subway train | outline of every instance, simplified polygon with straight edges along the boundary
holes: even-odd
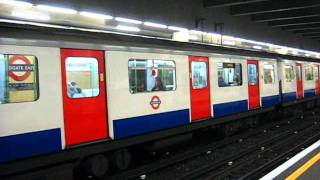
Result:
[[[319,65],[314,59],[239,49],[191,43],[178,42],[127,35],[90,32],[21,26],[9,26],[1,27],[0,64],[0,170],[0,176],[28,169],[44,167],[64,162],[88,158],[103,154],[107,159],[109,152],[116,152],[138,144],[160,140],[195,131],[204,128],[227,123],[244,117],[251,116],[296,104],[316,103],[320,94]]]

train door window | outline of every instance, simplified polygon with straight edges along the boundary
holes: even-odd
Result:
[[[207,87],[208,80],[207,73],[207,64],[204,62],[194,62],[194,60],[191,64],[192,68],[192,85],[193,89],[202,89]]]
[[[275,81],[275,74],[274,65],[272,64],[264,64],[264,83],[267,84],[273,84]]]
[[[67,89],[67,93],[70,98],[84,98],[95,97],[99,95],[99,82],[98,63],[97,59],[93,58],[79,57],[68,57],[66,60],[66,73]]]
[[[311,66],[307,66],[305,69],[305,77],[306,81],[314,80],[313,67]]]
[[[39,97],[38,86],[38,68],[37,57],[30,55],[18,55],[0,54],[0,104],[11,103],[36,101]]]
[[[296,66],[296,80],[298,81],[302,80],[301,74],[302,76],[301,67],[302,66]]]
[[[285,65],[284,69],[285,67],[285,78],[286,82],[293,82],[295,80],[294,73],[294,67],[291,65]]]
[[[160,60],[133,59],[130,59],[128,64],[129,72],[129,89],[132,94],[137,93],[145,92],[160,91],[174,91],[176,88],[175,65],[174,61]]]
[[[248,85],[255,85],[257,84],[258,76],[257,68],[256,64],[248,64]]]
[[[241,64],[239,63],[218,63],[218,83],[219,87],[237,86],[241,86],[242,84],[242,71]]]

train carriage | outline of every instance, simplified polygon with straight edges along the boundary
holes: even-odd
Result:
[[[175,51],[186,44],[148,39],[143,42],[141,37],[127,37],[123,35],[117,35],[117,41],[122,38],[122,42],[111,43],[105,40],[95,39],[101,44],[79,43],[83,40],[68,38],[69,34],[55,40],[42,37],[32,42],[18,38],[12,41],[4,39],[0,49],[0,164],[4,166],[20,162],[31,162],[41,156],[50,154],[61,162],[75,159],[82,160],[102,154],[106,157],[119,150],[143,143],[169,139],[177,135],[185,135],[204,128],[223,126],[242,117],[241,123],[245,124],[245,119],[268,112],[273,112],[288,104],[303,104],[299,107],[304,108],[304,102],[319,102],[316,95],[320,95],[319,65],[304,59],[300,62],[298,56],[289,61],[290,57],[260,52],[208,46],[204,48],[186,47],[182,50]],[[127,41],[134,41],[139,40],[137,49],[131,44],[127,46]],[[44,164],[50,164],[49,160],[43,160]],[[155,47],[148,45],[154,43]]]

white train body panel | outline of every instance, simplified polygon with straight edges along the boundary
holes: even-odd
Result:
[[[304,97],[310,97],[315,95],[316,81],[314,75],[314,64],[312,63],[304,62],[303,65],[303,83]],[[308,70],[306,69],[311,69],[310,73],[307,73]],[[307,74],[311,75],[311,77],[307,77]]]
[[[236,58],[233,57],[231,58],[227,56],[223,57],[219,56],[210,57],[210,67],[211,89],[211,101],[213,108],[213,117],[221,117],[229,114],[233,114],[241,112],[248,110],[248,94],[247,71],[247,63],[246,59]],[[218,63],[240,63],[242,71],[242,85],[238,86],[219,87],[218,82]],[[229,110],[225,110],[226,107]]]
[[[60,48],[30,47],[32,46],[16,46],[0,45],[0,52],[4,54],[31,55],[35,56],[38,60],[39,86],[39,99],[32,102],[26,102],[2,104],[0,106],[0,138],[7,143],[8,146],[0,148],[7,148],[8,156],[0,157],[0,161],[4,161],[7,159],[14,159],[15,153],[24,156],[24,153],[30,153],[27,155],[46,153],[60,150],[65,147],[64,133],[64,129],[62,105],[61,83]],[[10,148],[10,144],[14,145],[18,143],[26,143],[30,140],[34,144],[29,146],[28,145],[29,150],[25,149],[14,149],[14,146]]]
[[[120,138],[143,133],[176,126],[186,124],[190,122],[190,100],[189,79],[189,75],[188,71],[189,67],[188,60],[188,56],[163,54],[146,53],[111,51],[106,51],[107,89],[109,122],[110,134],[112,138]],[[148,92],[131,94],[129,88],[129,84],[128,63],[129,59],[143,59],[166,60],[174,61],[176,66],[176,90],[172,91]],[[160,98],[161,103],[159,109],[153,109],[151,106],[151,99],[155,96]],[[179,123],[172,117],[180,117]],[[127,132],[123,132],[122,128],[126,128]],[[163,119],[158,122],[154,119]],[[162,118],[167,117],[167,122]]]
[[[266,107],[274,105],[279,103],[280,102],[279,89],[279,83],[277,67],[277,63],[275,60],[267,59],[262,59],[264,60],[259,60],[259,75],[260,95],[261,101],[260,103],[262,107]],[[270,77],[266,77],[267,75]],[[268,75],[269,74],[270,74],[272,75]]]

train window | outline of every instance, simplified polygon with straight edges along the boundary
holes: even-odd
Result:
[[[218,67],[218,83],[219,87],[237,86],[241,86],[242,84],[242,71],[241,64],[239,63],[217,63]]]
[[[275,74],[274,65],[272,64],[264,64],[264,83],[267,84],[273,84],[275,81]]]
[[[176,79],[175,74],[176,70],[175,61],[164,60],[142,59],[130,59],[128,63],[129,73],[129,89],[132,94],[137,93],[145,92],[160,91],[174,91],[176,88]]]
[[[311,66],[307,66],[305,69],[305,78],[308,82],[310,80],[314,80],[313,67]]]
[[[294,67],[291,65],[285,65],[284,69],[285,67],[285,78],[286,82],[293,82],[295,80],[294,71]]]
[[[84,98],[95,97],[99,95],[99,82],[98,63],[97,59],[93,58],[79,57],[68,57],[66,60],[66,73],[67,87],[67,91],[68,97],[73,98]]]
[[[37,57],[30,55],[20,55],[0,54],[0,104],[10,103],[25,102],[30,102],[35,101],[39,98],[38,83],[38,68]]]
[[[296,66],[296,79],[300,81],[301,79],[302,81],[302,78],[301,75],[302,77],[301,66]]]
[[[202,89],[207,87],[207,78],[208,80],[207,75],[207,64],[204,62],[193,62],[191,63],[192,69],[192,85],[193,89]]]
[[[257,68],[256,64],[248,64],[248,85],[256,85],[258,81],[258,75]]]

